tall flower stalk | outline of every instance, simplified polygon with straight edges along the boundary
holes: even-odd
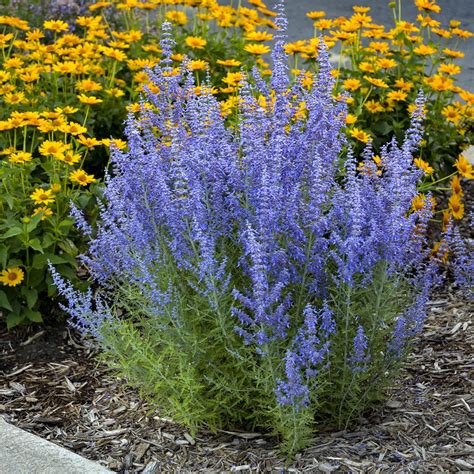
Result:
[[[333,81],[327,52],[321,45],[318,77],[310,88],[302,81],[290,82],[283,48],[285,20],[280,8],[276,44],[273,51],[273,74],[268,85],[256,71],[242,78],[238,120],[229,126],[207,83],[196,89],[192,70],[185,65],[176,75],[165,61],[148,73],[155,87],[144,96],[139,117],[129,116],[126,129],[130,151],[112,150],[113,174],[107,178],[99,225],[93,231],[88,254],[83,258],[99,288],[96,302],[72,289],[52,270],[61,293],[66,296],[73,323],[96,338],[107,358],[165,412],[194,430],[202,426],[269,430],[280,437],[282,449],[291,454],[306,445],[315,426],[346,427],[382,396],[409,347],[409,341],[420,331],[430,287],[436,282],[436,259],[430,258],[425,241],[426,224],[432,213],[428,196],[422,206],[411,207],[421,172],[413,163],[413,154],[420,142],[423,99],[419,99],[403,144],[393,140],[383,147],[377,164],[369,144],[360,159],[352,155],[342,134],[346,113],[345,102],[332,98]],[[165,59],[170,57],[173,45],[166,27],[162,44]],[[92,232],[75,210],[80,227]]]

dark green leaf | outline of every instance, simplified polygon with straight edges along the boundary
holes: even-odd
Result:
[[[25,314],[28,319],[33,322],[42,322],[43,320],[40,312],[38,311],[33,310],[29,308],[25,308],[24,311]]]
[[[0,291],[0,307],[4,308],[11,311],[13,310],[11,306],[7,296],[5,292],[1,290]]]
[[[25,287],[22,287],[22,291],[21,291],[27,302],[28,308],[33,308],[36,303],[38,299],[38,292],[34,289],[29,289]]]
[[[38,238],[33,238],[35,239],[31,239],[28,243],[28,246],[39,252],[44,253],[40,242]]]
[[[6,321],[7,325],[7,329],[11,330],[10,329],[17,326],[22,323],[25,318],[25,315],[20,313],[14,312],[16,313],[9,313],[7,316]]]
[[[22,233],[23,231],[23,229],[19,227],[14,227],[10,229],[2,235],[0,235],[0,239],[5,239],[13,237],[18,235]]]

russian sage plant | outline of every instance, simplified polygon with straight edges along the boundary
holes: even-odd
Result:
[[[268,84],[255,71],[242,79],[237,123],[227,124],[208,83],[197,88],[186,64],[178,74],[171,67],[172,39],[166,30],[162,44],[164,59],[150,75],[155,89],[147,92],[139,118],[130,115],[126,127],[129,151],[113,150],[113,173],[107,179],[99,226],[92,230],[75,211],[79,226],[90,236],[90,250],[84,261],[97,284],[95,295],[79,293],[55,274],[55,279],[75,326],[96,339],[107,359],[166,414],[196,431],[199,427],[266,430],[278,436],[283,450],[290,454],[306,445],[317,427],[346,427],[380,399],[407,352],[410,340],[420,331],[430,288],[436,280],[436,264],[425,244],[425,231],[431,212],[430,202],[411,208],[421,171],[413,165],[413,154],[421,138],[422,98],[402,144],[394,140],[383,147],[378,165],[369,145],[360,159],[352,155],[341,133],[345,120],[345,103],[332,98],[333,83],[327,51],[320,49],[318,78],[309,90],[301,81],[289,82],[284,45],[285,18],[280,14],[278,24],[280,33],[273,51],[273,73]]]

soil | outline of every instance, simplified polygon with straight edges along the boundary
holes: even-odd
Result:
[[[451,288],[437,293],[430,305],[430,312],[423,335],[419,338],[405,370],[388,395],[387,402],[352,430],[317,434],[311,447],[303,451],[288,466],[277,451],[275,440],[261,433],[200,432],[193,439],[186,429],[163,417],[139,397],[137,392],[97,361],[96,354],[75,332],[63,324],[39,330],[35,328],[0,333],[0,413],[11,423],[98,462],[119,473],[188,472],[390,472],[474,472],[474,308],[458,293]]]

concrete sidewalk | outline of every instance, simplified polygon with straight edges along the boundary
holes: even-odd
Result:
[[[0,474],[101,474],[111,473],[113,472],[70,451],[7,423],[0,415]]]

